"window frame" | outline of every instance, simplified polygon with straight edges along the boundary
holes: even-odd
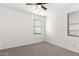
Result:
[[[33,20],[34,22],[34,34],[38,34],[42,34],[43,31],[42,26],[42,20],[40,19],[35,19]],[[40,32],[36,32],[35,28],[40,28],[41,30],[41,32],[39,33]],[[36,21],[39,21],[41,23],[40,26],[36,25]]]

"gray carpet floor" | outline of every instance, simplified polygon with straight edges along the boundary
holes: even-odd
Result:
[[[0,51],[0,55],[3,56],[79,56],[79,54],[65,49],[57,46],[55,45],[50,44],[45,42],[40,42],[42,43],[39,43],[28,45],[23,46],[19,47],[12,48],[3,50]]]

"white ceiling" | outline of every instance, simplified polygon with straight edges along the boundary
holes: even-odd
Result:
[[[22,10],[31,12],[37,14],[45,16],[47,15],[47,12],[49,11],[49,9],[53,10],[53,9],[58,8],[62,8],[63,7],[73,5],[70,3],[51,3],[43,6],[46,6],[48,9],[48,10],[48,11],[47,11],[44,10],[42,8],[41,9],[39,5],[38,9],[35,8],[37,7],[33,5],[31,6],[25,4],[27,3],[1,3],[0,5],[6,6],[11,8],[15,8],[22,9]]]

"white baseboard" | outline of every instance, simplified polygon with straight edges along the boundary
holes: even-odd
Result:
[[[79,54],[79,51],[71,49],[67,47],[54,43],[45,41],[50,44],[55,45],[68,50]]]
[[[0,52],[2,50],[6,50],[7,49],[19,47],[27,45],[36,44],[37,43],[46,42],[44,41],[37,41],[39,42],[34,42],[23,44],[15,46],[4,48],[0,49]]]

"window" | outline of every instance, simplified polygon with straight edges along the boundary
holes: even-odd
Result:
[[[42,20],[38,19],[34,19],[34,34],[42,34]]]
[[[71,36],[79,37],[79,11],[74,11],[76,12],[72,12],[67,14],[68,16],[68,35]]]

